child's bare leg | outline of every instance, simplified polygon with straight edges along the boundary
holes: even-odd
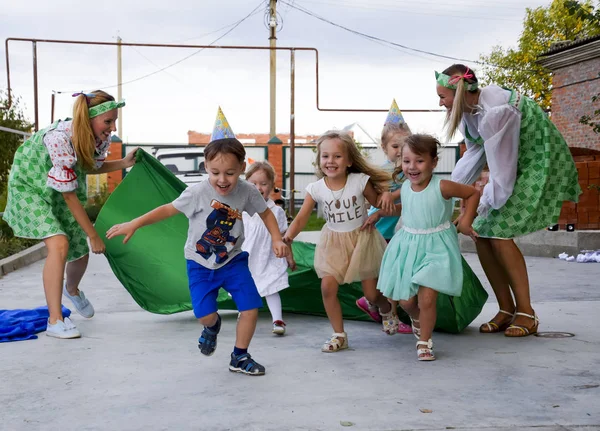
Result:
[[[341,305],[337,296],[339,286],[335,278],[331,276],[327,276],[322,279],[321,284],[322,296],[325,309],[329,320],[335,333],[340,333],[344,332],[343,319]]]
[[[57,320],[63,320],[62,310],[61,305],[64,274],[69,245],[67,238],[63,235],[55,235],[44,240],[48,253],[43,270],[43,282],[46,299],[49,311],[49,320],[50,324],[55,324]]]
[[[430,288],[421,286],[418,292],[418,302],[420,327],[421,331],[420,340],[427,341],[432,337],[432,333],[435,326],[437,314],[436,313],[437,291]]]
[[[377,279],[370,279],[368,280],[363,280],[361,281],[363,292],[367,300],[371,303],[376,305],[379,309],[381,313],[386,314],[393,310],[391,305],[387,298],[386,299],[378,289],[377,291]]]
[[[235,347],[242,349],[248,349],[250,343],[254,334],[256,328],[258,316],[258,309],[253,309],[240,312],[240,316],[239,320],[237,324],[236,333],[236,338]]]
[[[69,294],[75,296],[79,295],[79,290],[78,288],[82,278],[84,275],[88,265],[89,257],[89,253],[79,259],[66,263],[66,287]]]
[[[217,322],[218,318],[218,314],[219,313],[215,312],[208,315],[202,317],[198,319],[201,324],[206,327],[210,327],[214,326]]]
[[[414,296],[407,300],[403,300],[397,301],[403,309],[410,316],[413,321],[419,321],[419,316],[418,297]]]

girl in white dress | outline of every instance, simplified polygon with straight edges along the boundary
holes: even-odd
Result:
[[[295,269],[295,263],[292,254],[286,258],[276,258],[271,246],[271,238],[269,233],[258,214],[251,216],[244,212],[243,219],[245,234],[245,240],[241,249],[249,253],[249,267],[259,293],[266,301],[273,320],[273,334],[284,335],[286,331],[286,324],[283,320],[282,307],[279,291],[289,287],[287,268]],[[274,203],[270,196],[274,187],[276,174],[272,165],[267,161],[260,161],[252,164],[246,172],[246,180],[255,186],[263,196],[268,206],[277,220],[280,231],[283,235],[288,227],[285,211]]]

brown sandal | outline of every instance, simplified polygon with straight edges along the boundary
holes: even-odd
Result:
[[[487,322],[481,325],[479,329],[480,333],[496,333],[504,331],[510,326],[514,318],[514,314],[503,310],[499,310],[499,312],[510,316],[513,318],[510,321],[500,325],[492,321]]]
[[[506,329],[504,333],[506,337],[525,337],[536,333],[539,325],[539,319],[535,313],[532,315],[520,312],[515,313],[515,315],[525,316],[533,320],[535,324],[531,328],[523,327],[525,326],[511,324]],[[517,329],[522,332],[508,332],[512,329]]]

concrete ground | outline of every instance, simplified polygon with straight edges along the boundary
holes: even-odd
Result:
[[[229,372],[227,367],[234,340],[236,313],[226,312],[217,352],[211,357],[202,356],[196,346],[201,329],[191,312],[167,316],[149,314],[138,307],[113,275],[104,257],[93,256],[82,287],[97,309],[95,318],[87,320],[76,315],[72,318],[85,336],[77,340],[55,340],[40,333],[37,340],[0,344],[0,430],[286,430],[532,430],[600,430],[600,264],[577,264],[546,258],[527,258],[534,306],[541,320],[540,331],[572,332],[574,337],[509,339],[500,334],[480,335],[477,327],[495,314],[497,307],[488,284],[484,283],[492,297],[480,316],[460,335],[434,333],[437,362],[417,362],[413,335],[385,336],[374,323],[350,322],[346,324],[351,350],[333,354],[320,353],[320,346],[332,332],[326,318],[286,314],[289,334],[280,338],[271,334],[269,314],[262,313],[250,351],[268,370],[264,377],[250,377]],[[31,308],[46,304],[41,283],[42,261],[0,278],[0,309]],[[464,255],[482,281],[486,280],[475,255]]]

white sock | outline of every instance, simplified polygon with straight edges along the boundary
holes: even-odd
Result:
[[[281,301],[279,293],[275,293],[265,297],[267,304],[272,316],[273,321],[279,320],[283,320],[282,313],[282,308]]]

